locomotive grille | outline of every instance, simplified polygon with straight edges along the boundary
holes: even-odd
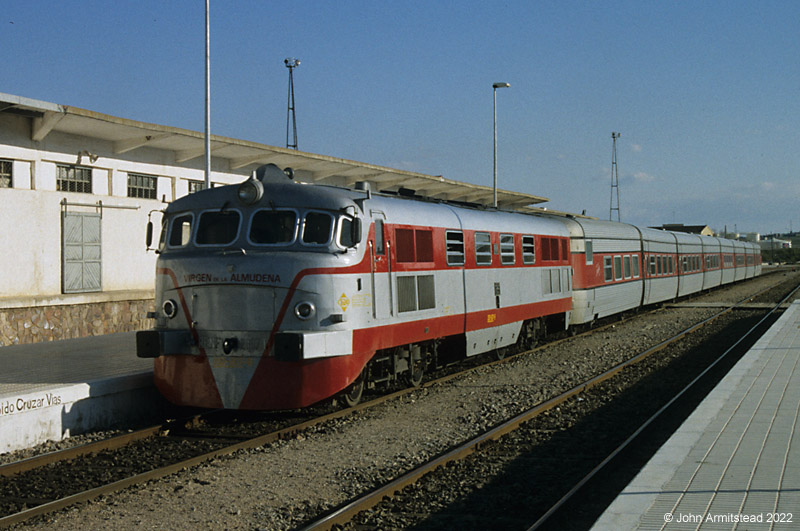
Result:
[[[435,287],[433,275],[420,275],[418,276],[405,276],[397,278],[398,308],[398,312],[405,312],[435,308]]]
[[[398,307],[398,312],[407,312],[417,310],[416,287],[415,277],[411,276],[397,277]]]
[[[435,307],[435,300],[434,279],[434,275],[422,275],[417,277],[419,309],[421,310],[426,309],[431,309]]]

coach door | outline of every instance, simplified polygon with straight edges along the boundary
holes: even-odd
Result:
[[[385,319],[391,316],[393,311],[393,299],[391,275],[390,244],[387,240],[384,224],[385,214],[379,211],[371,211],[374,224],[374,234],[369,243],[369,249],[371,257],[371,278],[373,317],[377,319]]]

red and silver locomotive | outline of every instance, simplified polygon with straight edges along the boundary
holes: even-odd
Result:
[[[547,331],[561,330],[611,314],[758,274],[761,256],[751,244],[633,227],[625,224],[541,214],[509,212],[372,192],[366,183],[352,189],[295,183],[275,165],[266,165],[243,183],[206,190],[175,200],[165,209],[157,264],[155,329],[137,333],[137,355],[154,358],[155,385],[174,404],[239,409],[282,409],[303,407],[340,394],[350,405],[358,401],[365,385],[402,379],[415,386],[428,366],[444,364],[453,351],[464,357],[533,343]]]

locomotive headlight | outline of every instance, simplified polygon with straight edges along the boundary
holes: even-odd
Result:
[[[164,302],[162,306],[162,310],[165,316],[171,319],[177,315],[178,307],[174,300],[169,299]]]
[[[302,320],[307,320],[311,318],[315,315],[316,311],[315,305],[312,302],[304,301],[297,304],[294,309],[294,312],[297,317]]]
[[[263,184],[258,180],[251,177],[251,178],[239,185],[237,192],[238,197],[241,202],[246,205],[250,205],[256,203],[262,198],[264,191]]]

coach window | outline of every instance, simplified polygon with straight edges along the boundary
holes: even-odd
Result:
[[[191,214],[187,214],[176,217],[172,222],[169,240],[169,247],[179,247],[184,246],[189,243],[190,239],[193,217]]]
[[[648,261],[649,267],[648,266],[650,276],[655,276],[656,274],[656,258],[653,254],[648,257]]]
[[[624,278],[627,279],[631,278],[631,257],[629,256],[624,256],[623,259],[623,264]]]
[[[633,259],[633,277],[637,279],[640,275],[640,271],[639,256],[634,254]]]
[[[526,236],[522,236],[522,258],[523,264],[531,264],[535,263],[535,241],[533,236],[528,235]]]
[[[662,264],[661,255],[657,255],[656,257],[655,255],[656,271],[656,275],[661,275],[662,273]]]
[[[304,244],[311,245],[325,245],[330,241],[333,219],[331,215],[323,212],[308,212],[305,217],[302,240]]]
[[[464,265],[465,261],[464,242],[463,232],[459,231],[446,231],[446,252],[447,264],[459,266]]]
[[[662,255],[661,258],[662,263],[661,270],[664,275],[668,274],[668,258],[666,255]]]
[[[475,232],[475,260],[477,265],[492,265],[491,235],[489,233]]]
[[[604,279],[607,283],[613,279],[613,274],[612,257],[604,257]]]
[[[623,278],[622,263],[622,256],[614,256],[614,276],[615,280],[620,280]]]
[[[674,259],[671,255],[667,258],[668,262],[668,271],[671,276],[674,272]]]
[[[249,235],[250,241],[255,244],[288,244],[293,242],[295,238],[297,219],[297,214],[293,211],[273,210],[260,210],[253,215],[250,228]]]
[[[593,244],[591,240],[585,240],[585,263],[588,265],[593,263]]]
[[[515,262],[515,243],[513,234],[500,234],[500,250],[501,264],[506,265],[513,265]]]

